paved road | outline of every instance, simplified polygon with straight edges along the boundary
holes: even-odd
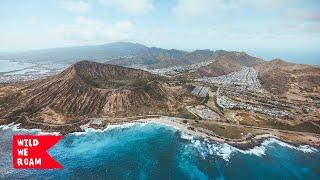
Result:
[[[34,124],[49,126],[60,127],[74,125],[83,124],[81,123],[85,122],[89,123],[87,121],[91,122],[91,121],[95,119],[100,119],[98,118],[87,118],[77,122],[72,123],[60,124],[56,124],[43,122],[33,121],[29,119],[30,118],[26,116],[22,116],[27,120],[27,122]],[[162,117],[159,115],[146,115],[144,116],[136,116],[121,118],[112,118],[113,119],[126,120],[135,119],[152,118]],[[104,118],[110,118],[112,117],[101,117]]]
[[[85,121],[88,121],[88,119],[84,119],[80,121],[72,123],[60,124],[47,123],[43,122],[33,121],[29,119],[30,118],[26,116],[22,116],[27,120],[27,122],[34,124],[49,126],[58,127],[68,126],[72,125],[76,125],[81,123]]]
[[[320,134],[316,133],[304,132],[298,131],[284,130],[278,129],[268,128],[253,126],[246,125],[234,124],[216,121],[212,121],[204,120],[204,122],[209,122],[214,124],[221,125],[236,127],[249,128],[267,131],[278,132],[287,133],[298,134],[313,135],[317,135],[319,136]],[[31,120],[26,116],[23,117],[30,123],[48,126],[60,127],[74,125],[82,124],[83,122],[89,121],[87,120],[91,121],[97,118],[90,118],[82,120],[78,122],[73,123],[61,124],[56,124],[41,122],[33,121]],[[136,119],[155,118],[163,117],[164,116],[156,115],[145,115],[143,116],[136,116],[120,118],[112,118],[114,119],[129,120]],[[194,121],[194,119],[177,118],[177,119],[190,121]],[[198,120],[201,121],[203,120]]]

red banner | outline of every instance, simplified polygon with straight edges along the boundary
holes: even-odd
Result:
[[[47,151],[59,141],[63,136],[41,135],[13,135],[13,149],[12,147],[13,155],[13,167],[21,169],[28,168],[51,169],[56,168],[60,169],[64,167],[60,164],[49,155]]]

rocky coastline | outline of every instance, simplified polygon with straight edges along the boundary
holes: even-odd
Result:
[[[206,139],[210,141],[213,141],[222,143],[226,143],[238,149],[243,150],[248,150],[257,147],[261,146],[264,141],[271,138],[284,142],[295,147],[307,145],[316,148],[320,148],[320,135],[315,135],[315,137],[318,141],[316,142],[304,141],[300,139],[289,139],[284,135],[279,136],[273,133],[264,133],[256,134],[239,139],[231,139],[216,135],[212,131],[194,126],[182,121],[186,119],[181,118],[162,116],[151,116],[151,117],[130,118],[114,118],[117,120],[113,122],[100,120],[99,119],[99,123],[93,123],[95,119],[87,119],[81,120],[78,124],[66,125],[50,125],[31,123],[22,118],[21,118],[14,122],[9,123],[7,120],[0,120],[0,125],[9,127],[15,126],[19,128],[26,129],[39,129],[46,133],[58,133],[64,135],[71,134],[69,133],[84,132],[88,128],[99,130],[104,130],[110,125],[123,125],[129,123],[157,123],[172,127],[177,129],[182,132],[194,137]]]

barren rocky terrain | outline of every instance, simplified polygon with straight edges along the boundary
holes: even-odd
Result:
[[[280,60],[266,61],[251,56],[243,52],[236,52],[218,51],[212,54],[207,51],[197,51],[197,55],[173,51],[169,52],[159,49],[154,49],[150,52],[150,58],[156,56],[160,59],[145,70],[136,69],[101,63],[82,61],[75,63],[59,74],[38,80],[0,85],[0,124],[19,123],[25,127],[64,131],[63,132],[81,131],[81,127],[85,125],[101,129],[111,123],[119,123],[131,121],[138,118],[163,116],[182,117],[190,129],[199,129],[207,135],[221,133],[220,138],[225,136],[247,138],[249,131],[248,127],[256,130],[250,132],[256,134],[266,133],[284,138],[289,138],[286,133],[298,139],[291,138],[290,142],[306,143],[312,145],[313,139],[317,140],[320,133],[320,95],[319,91],[320,67],[290,63]],[[118,63],[133,63],[132,66],[139,66],[142,61],[137,61],[132,57],[126,57]],[[199,62],[190,65],[191,58],[200,58]],[[301,138],[303,133],[307,133],[310,140]],[[172,68],[164,68],[164,65],[173,62]],[[225,130],[217,127],[219,126],[227,129]],[[171,55],[173,59],[167,58]],[[194,121],[189,125],[190,120]]]
[[[8,90],[5,85],[1,88],[3,95],[1,98],[1,104],[0,115],[5,119],[17,120],[22,117],[28,117],[33,121],[50,123],[55,124],[66,124],[79,121],[84,118],[89,117],[114,116],[126,116],[156,114],[175,114],[179,108],[179,101],[175,99],[171,90],[164,85],[166,79],[145,71],[104,64],[85,61],[81,61],[71,66],[59,74],[45,79],[14,85],[14,90]]]

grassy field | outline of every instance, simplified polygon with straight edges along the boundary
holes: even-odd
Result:
[[[196,126],[204,128],[212,131],[216,134],[223,137],[228,138],[235,139],[239,139],[248,134],[248,131],[246,129],[239,127],[228,126],[222,125],[218,125],[213,123],[207,122],[202,122],[200,121]]]
[[[260,114],[251,115],[247,113],[239,112],[236,116],[239,122],[239,124],[244,125],[255,126],[269,128],[284,130],[296,131],[307,132],[316,133],[320,134],[320,129],[319,127],[314,125],[310,122],[306,122],[298,121],[299,123],[292,125],[291,125],[285,121],[281,121],[273,118],[268,117],[264,115]]]

